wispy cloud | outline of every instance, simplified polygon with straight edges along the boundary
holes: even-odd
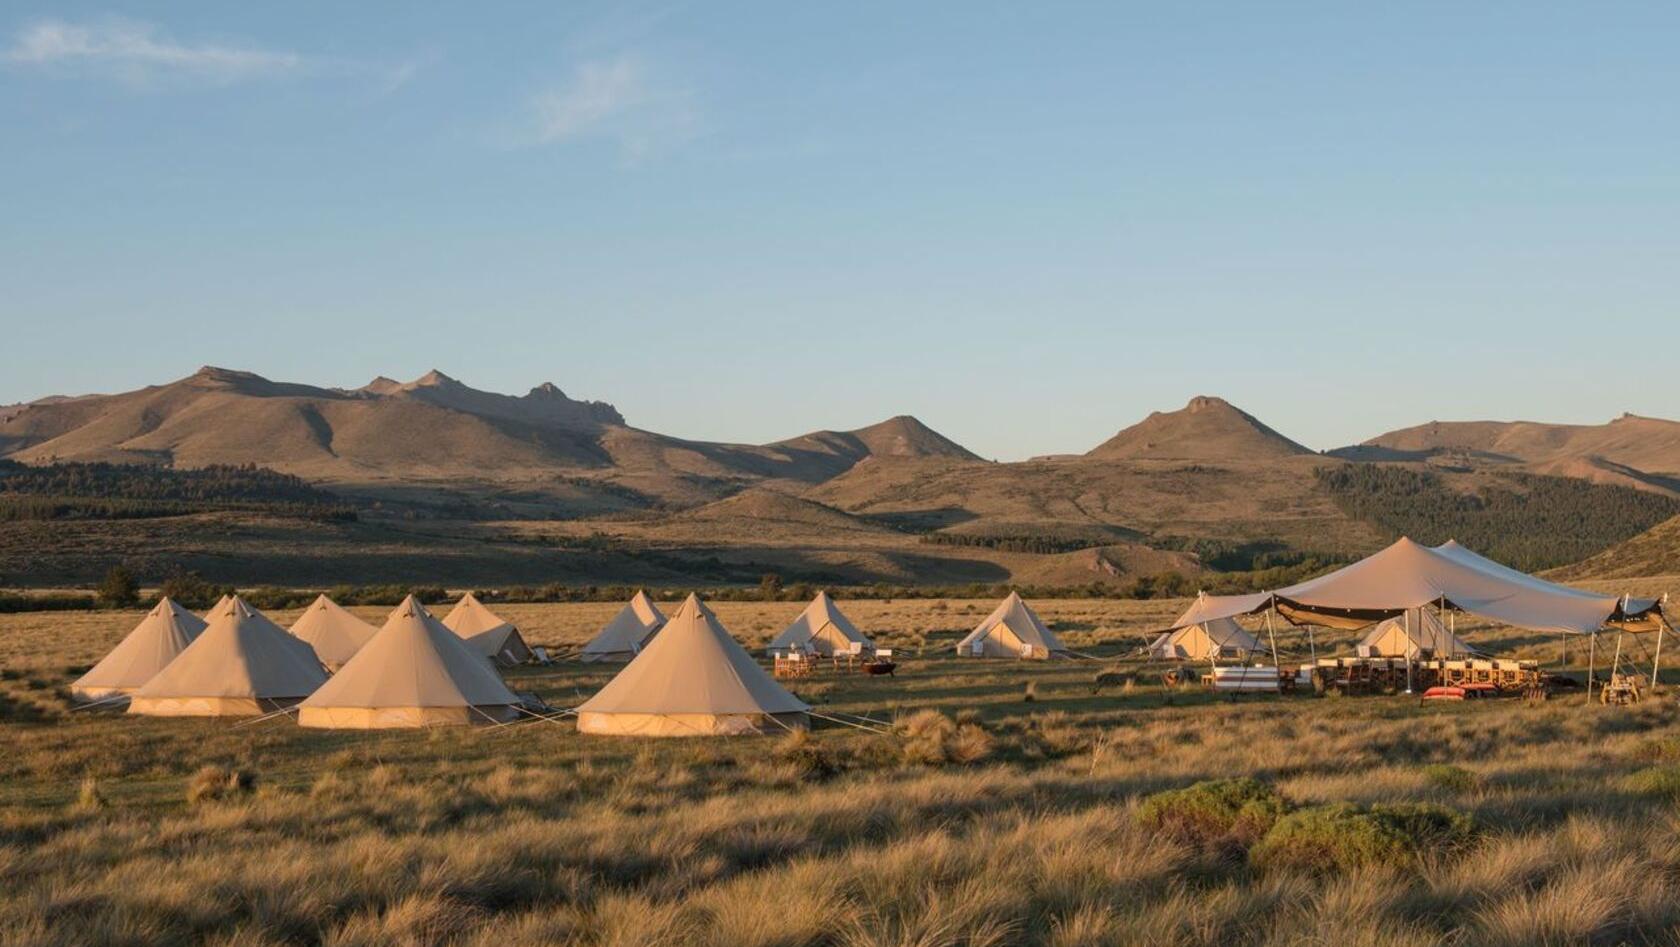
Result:
[[[567,81],[540,93],[532,100],[536,117],[535,139],[542,143],[556,143],[585,138],[601,138],[616,141],[629,157],[638,157],[691,136],[698,120],[690,90],[656,76],[642,60],[627,54],[612,58],[582,63]]]
[[[307,67],[310,61],[299,53],[246,46],[175,41],[150,24],[126,20],[107,20],[92,24],[79,24],[48,18],[21,29],[2,57],[10,64],[51,69],[88,71],[112,76],[139,84],[171,78],[226,83],[299,72]]]

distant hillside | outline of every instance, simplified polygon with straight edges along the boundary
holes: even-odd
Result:
[[[1680,500],[1649,492],[1573,479],[1504,471],[1487,474],[1453,474],[1417,469],[1408,465],[1353,464],[1322,468],[1317,475],[1321,485],[1352,518],[1371,523],[1392,539],[1404,535],[1431,545],[1455,539],[1500,561],[1527,571],[1546,569],[1581,559],[1680,513]]]
[[[737,445],[684,440],[630,427],[612,404],[571,399],[555,385],[545,383],[518,397],[477,390],[435,370],[407,384],[381,377],[358,389],[340,389],[276,382],[249,372],[207,367],[182,380],[115,395],[40,400],[0,413],[0,455],[32,463],[66,460],[154,464],[179,468],[255,464],[323,483],[389,497],[393,491],[431,484],[495,500],[505,507],[540,508],[545,501],[562,516],[592,515],[631,507],[669,509],[702,504],[763,481],[818,484],[867,459],[942,456],[972,459],[973,455],[913,418],[901,417],[850,432],[824,431],[772,445]]]
[[[1533,471],[1680,495],[1680,422],[1626,414],[1604,425],[1570,425],[1527,422],[1436,422],[1386,433],[1357,445],[1330,452],[1335,456],[1360,461],[1427,461],[1468,466],[1516,466]]]
[[[1280,434],[1252,416],[1217,397],[1197,396],[1179,411],[1152,413],[1142,421],[1123,430],[1088,453],[1086,457],[1110,460],[1137,460],[1141,459],[1229,461],[1312,454],[1309,449]]]
[[[1642,533],[1582,561],[1555,570],[1551,576],[1563,580],[1638,578],[1652,576],[1680,575],[1680,515],[1661,523]]]

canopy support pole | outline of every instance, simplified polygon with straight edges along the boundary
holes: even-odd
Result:
[[[1276,645],[1272,618],[1273,610],[1269,609],[1266,615],[1267,632],[1273,659],[1273,668],[1277,677],[1278,689],[1282,692],[1282,673]]]
[[[1666,618],[1659,618],[1657,636],[1655,648],[1655,656],[1653,660],[1651,682],[1651,688],[1654,693],[1659,684],[1660,662],[1664,632],[1667,626]]]
[[[1315,668],[1317,664],[1315,640],[1314,639],[1313,626],[1309,624],[1304,627],[1309,643],[1309,649],[1312,662]]]
[[[1408,695],[1414,693],[1413,666],[1413,654],[1416,640],[1412,632],[1411,623],[1411,610],[1403,611],[1403,627],[1406,639],[1405,654],[1407,676],[1406,691]]]
[[[1587,703],[1590,706],[1594,685],[1594,677],[1596,654],[1596,640],[1598,632],[1594,631],[1591,635],[1589,642],[1589,672],[1586,691]]]

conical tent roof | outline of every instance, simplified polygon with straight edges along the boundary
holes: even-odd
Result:
[[[295,622],[291,629],[292,636],[309,644],[322,662],[330,669],[341,668],[374,636],[378,629],[347,611],[323,594],[318,597]]]
[[[649,645],[599,692],[578,708],[580,732],[669,736],[749,732],[806,726],[809,706],[776,683],[728,633],[708,607],[692,594]],[[765,728],[766,717],[776,720]]]
[[[851,653],[851,644],[860,644],[864,651],[873,651],[873,642],[844,615],[826,591],[821,591],[798,617],[767,648],[771,651],[797,649],[814,651],[819,654],[827,655]]]
[[[484,658],[427,612],[412,595],[392,613],[383,627],[336,674],[299,706],[299,723],[305,726],[339,728],[387,728],[506,720],[514,717],[518,700]]]
[[[224,614],[230,606],[235,597],[224,594],[217,601],[203,616],[203,620],[207,623]]]
[[[1380,657],[1384,656],[1417,658],[1426,650],[1438,658],[1473,653],[1473,649],[1446,628],[1436,611],[1426,608],[1409,610],[1402,615],[1387,619],[1375,625],[1357,644],[1356,653],[1363,657]]]
[[[70,686],[72,694],[78,700],[97,700],[122,694],[130,694],[150,680],[191,644],[206,626],[205,622],[165,596],[102,660]]]
[[[1218,618],[1199,624],[1186,626],[1163,634],[1151,643],[1148,650],[1151,657],[1166,660],[1205,660],[1220,656],[1251,653],[1263,650],[1261,643],[1232,618]]]
[[[224,615],[212,621],[204,631],[162,671],[134,693],[129,713],[164,715],[211,716],[262,713],[276,705],[300,701],[325,682],[327,676],[314,650],[235,597]]]
[[[498,616],[479,601],[473,593],[467,592],[442,621],[445,626],[470,643],[472,647],[484,656],[508,663],[518,663],[529,659],[531,654],[516,627]]]
[[[584,647],[580,655],[582,661],[628,660],[636,654],[660,628],[668,621],[644,591],[639,590],[632,598]]]
[[[974,656],[976,644],[981,646],[984,656],[1029,656],[1046,658],[1056,654],[1068,654],[1067,649],[1016,592],[1011,592],[992,613],[958,644],[957,651],[960,656]]]

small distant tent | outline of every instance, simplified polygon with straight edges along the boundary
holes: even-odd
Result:
[[[1179,628],[1161,635],[1147,647],[1150,659],[1172,661],[1210,661],[1218,659],[1245,659],[1249,654],[1263,651],[1263,646],[1259,641],[1232,618],[1225,617]]]
[[[584,647],[579,657],[584,662],[614,661],[619,662],[629,661],[644,648],[666,623],[666,618],[644,591],[639,590],[632,598]]]
[[[297,620],[290,630],[292,635],[310,645],[329,672],[335,672],[350,660],[376,633],[378,629],[347,611],[323,594],[319,596]]]
[[[480,602],[473,593],[467,592],[443,620],[444,625],[466,641],[479,653],[503,666],[513,666],[533,660],[534,655],[515,626],[499,617]]]
[[[1012,591],[996,609],[957,645],[957,655],[964,657],[1012,657],[1038,659],[1069,656],[1070,652],[1016,593]]]
[[[648,646],[596,694],[577,708],[579,732],[592,734],[665,737],[735,735],[808,729],[810,707],[782,687],[728,634],[715,615],[692,594]]]
[[[827,592],[819,592],[794,622],[772,641],[767,650],[773,653],[795,651],[824,656],[843,655],[855,653],[873,654],[874,643],[844,615]]]
[[[292,705],[312,694],[328,677],[313,649],[234,596],[222,616],[215,619],[168,666],[133,694],[128,713],[164,716],[223,716],[256,715]]]
[[[95,701],[130,694],[149,681],[192,643],[206,626],[205,622],[165,596],[102,660],[71,685],[72,697],[81,701]]]
[[[1357,644],[1356,653],[1362,657],[1403,657],[1415,660],[1423,657],[1425,652],[1431,657],[1444,658],[1473,653],[1473,649],[1447,629],[1436,612],[1427,608],[1412,609],[1376,624]]]
[[[518,699],[506,686],[492,666],[467,643],[431,615],[410,595],[391,615],[387,622],[338,672],[299,706],[298,723],[306,727],[345,729],[382,729],[506,722],[518,716]]]

